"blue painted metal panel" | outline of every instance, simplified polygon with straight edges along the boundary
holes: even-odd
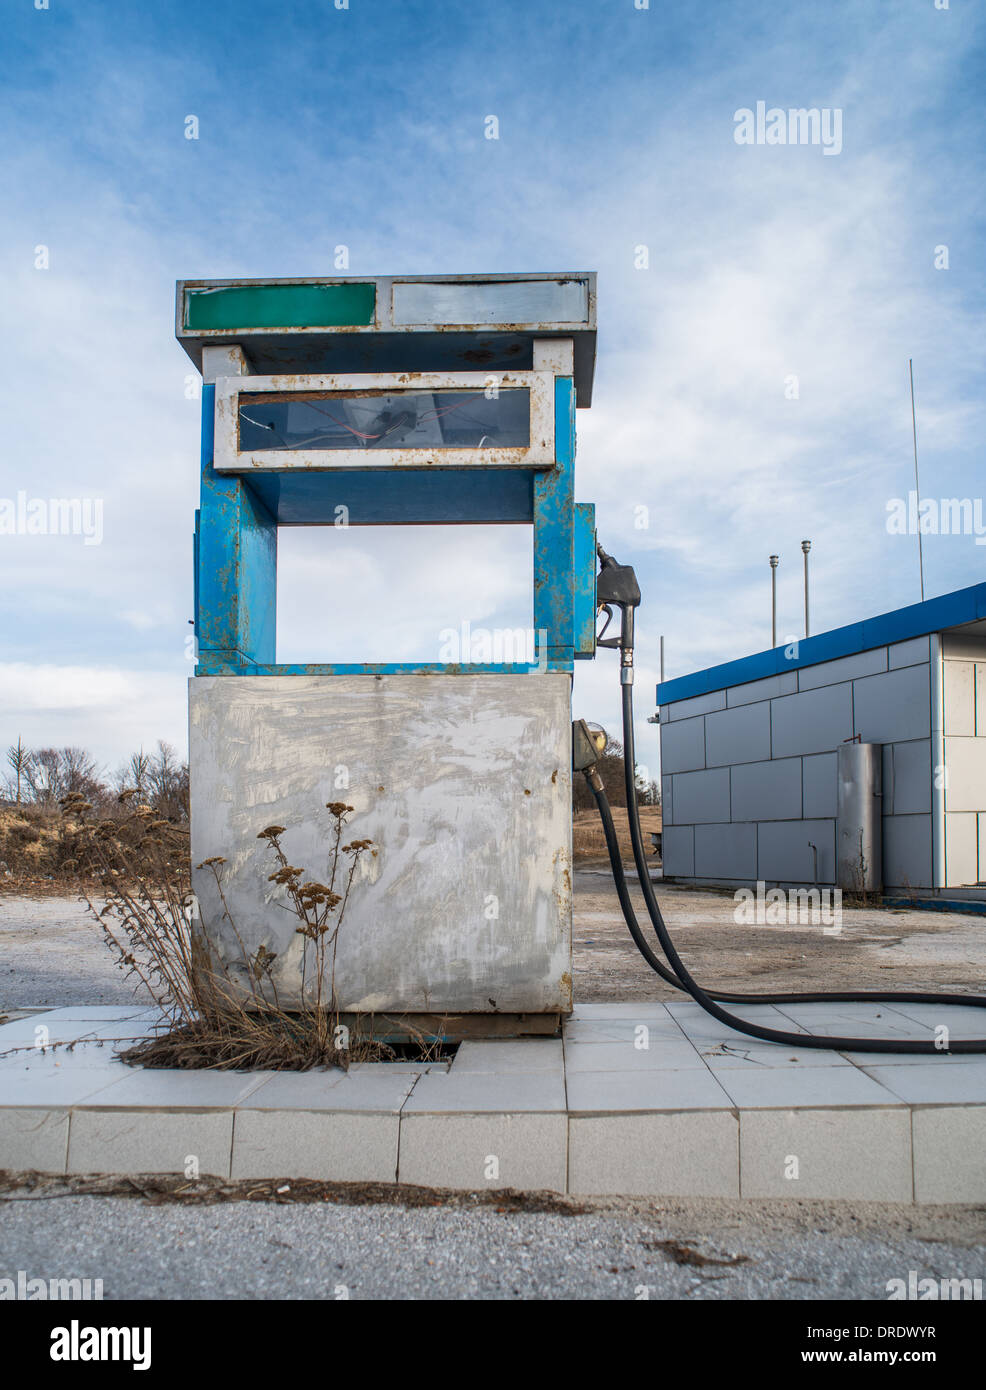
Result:
[[[199,661],[196,674],[384,674],[390,672],[499,672],[512,674],[546,669],[572,671],[578,626],[579,657],[594,654],[595,610],[594,508],[574,504],[575,394],[572,378],[555,380],[556,465],[542,470],[315,470],[281,474],[218,475],[212,467],[215,387],[203,387],[201,507],[198,514],[195,548],[195,618]],[[532,664],[334,663],[277,664],[275,647],[277,525],[455,524],[468,523],[534,523],[534,623],[538,636],[538,661]],[[580,554],[576,570],[576,529]]]
[[[425,676],[436,674],[499,674],[518,675],[543,673],[546,668],[542,663],[463,663],[453,664],[404,662],[400,663],[322,663],[266,664],[249,663],[235,653],[225,653],[222,660],[217,659],[220,654],[212,653],[212,669],[202,674],[221,675],[342,675],[365,674],[369,675],[414,674]]]
[[[981,583],[801,640],[796,645],[796,653],[789,647],[783,646],[709,668],[657,685],[657,702],[665,704],[756,680],[785,671],[813,665],[977,621],[986,616],[986,583]]]
[[[571,670],[574,657],[574,499],[575,393],[572,378],[555,378],[555,437],[556,469],[536,475],[534,483],[534,624],[540,642],[546,640],[549,669]]]
[[[593,504],[576,504],[574,516],[574,597],[575,613],[574,622],[575,642],[574,653],[575,659],[589,659],[595,656],[596,612],[596,554],[595,509]]]
[[[250,484],[280,526],[328,525],[457,524],[531,523],[533,519],[533,477],[530,470],[496,469],[442,470],[368,469],[319,471],[299,470],[251,475]]]
[[[196,674],[212,674],[213,654],[236,652],[249,663],[266,663],[275,661],[277,527],[273,517],[241,477],[217,475],[212,466],[214,431],[214,386],[203,387],[202,414],[202,465],[198,560],[198,595],[196,624],[199,640],[199,663]]]

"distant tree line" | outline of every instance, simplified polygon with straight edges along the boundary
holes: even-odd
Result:
[[[116,804],[121,793],[128,790],[135,792],[139,800],[153,807],[160,816],[175,822],[186,821],[188,814],[188,767],[168,742],[159,740],[153,752],[137,751],[113,773],[101,770],[87,750],[73,746],[38,748],[28,748],[20,737],[6,752],[6,770],[2,783],[4,799],[9,803],[54,810],[65,797],[78,792],[97,809],[108,812]]]
[[[612,740],[596,762],[596,767],[600,775],[610,805],[625,807],[627,803],[622,744]],[[639,806],[660,805],[660,791],[656,780],[645,781],[639,774],[635,778],[636,799]],[[581,772],[573,775],[573,807],[575,811],[595,809],[595,802]]]

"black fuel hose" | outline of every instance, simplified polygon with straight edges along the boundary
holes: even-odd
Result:
[[[705,991],[694,979],[681,960],[665,922],[650,879],[637,808],[635,782],[635,743],[633,730],[632,671],[625,661],[621,669],[624,748],[624,769],[630,837],[641,888],[651,921],[670,970],[658,959],[640,929],[627,886],[609,804],[601,781],[590,767],[584,772],[599,810],[621,908],[632,938],[646,961],[665,982],[689,995],[714,1017],[735,1030],[760,1039],[793,1047],[845,1051],[939,1055],[943,1052],[962,1053],[986,1053],[986,1039],[950,1039],[946,1049],[931,1041],[854,1038],[791,1033],[750,1023],[720,1007],[719,1002],[757,1004],[825,1002],[916,1003],[943,1006],[986,1007],[986,998],[947,993],[903,992],[829,992],[770,994],[741,994]]]

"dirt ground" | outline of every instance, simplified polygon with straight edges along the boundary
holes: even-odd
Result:
[[[741,925],[735,920],[736,904],[732,892],[703,890],[657,882],[654,887],[667,924],[688,968],[700,983],[739,993],[826,990],[950,990],[980,994],[986,987],[986,918],[970,914],[873,907],[843,907],[841,933],[827,936],[820,925]],[[622,917],[609,870],[601,865],[576,870],[574,942],[576,997],[585,1002],[680,998],[649,969],[634,947]],[[629,881],[640,924],[651,941],[655,940],[637,883]]]
[[[733,894],[658,883],[655,889],[684,960],[702,983],[736,991],[804,991],[813,989],[948,990],[976,993],[986,988],[986,919],[971,914],[845,906],[840,935],[826,935],[820,925],[751,926],[737,924]],[[43,895],[0,894],[0,1013],[19,1008],[131,1003],[135,993],[112,959],[91,916],[75,898],[48,892]],[[574,973],[576,998],[581,1001],[638,1001],[676,997],[639,957],[624,924],[608,869],[597,859],[575,872]],[[636,883],[630,882],[644,931],[651,930]]]

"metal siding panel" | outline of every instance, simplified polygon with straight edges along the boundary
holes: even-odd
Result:
[[[756,865],[756,826],[751,824],[715,824],[711,825],[695,825],[695,878],[709,878],[755,880],[757,876]]]
[[[946,811],[950,813],[986,810],[986,739],[949,736],[945,738],[945,761],[947,772],[945,795]]]
[[[930,675],[928,666],[918,665],[855,680],[853,684],[854,735],[859,734],[863,742],[898,742],[930,737]]]
[[[850,683],[776,698],[771,701],[772,757],[781,757],[830,751],[852,735],[852,712]]]
[[[947,813],[946,818],[946,887],[975,885],[978,881],[978,820],[975,812],[961,813]]]
[[[796,692],[798,688],[797,671],[788,671],[780,674],[730,688],[726,691],[727,707],[734,707]]]
[[[835,882],[835,822],[825,819],[766,823],[758,827],[757,877],[765,881],[830,884]],[[811,845],[817,848],[817,879],[815,871],[815,856]]]
[[[723,769],[679,773],[675,775],[674,802],[676,825],[709,822],[727,822],[729,818],[729,769]]]
[[[976,736],[975,662],[945,658],[943,665],[944,732],[948,735]]]
[[[801,758],[746,763],[732,767],[730,801],[733,822],[800,819],[802,814],[802,769]]]
[[[706,762],[709,767],[764,760],[770,758],[770,709],[767,701],[737,707],[706,715]]]
[[[798,671],[798,690],[807,690],[838,683],[846,680],[878,673],[887,670],[887,648],[878,648]]]
[[[899,888],[930,887],[932,871],[931,815],[896,815],[883,817],[883,875],[885,888]]]
[[[662,723],[666,713],[668,722],[686,719],[709,712],[723,710],[726,706],[726,693],[723,689],[690,699],[662,705]]]
[[[895,743],[889,746],[891,757],[891,781],[889,792],[885,782],[884,788],[885,800],[891,803],[885,808],[893,815],[931,813],[931,743],[930,738],[916,741]]]
[[[803,814],[806,819],[834,818],[837,810],[837,754],[833,752],[807,756],[802,759],[803,801]]]
[[[690,720],[678,721],[660,728],[661,765],[664,772],[675,773],[703,769],[705,764],[704,719],[700,716]]]
[[[689,877],[694,876],[694,827],[690,826],[669,826],[662,831],[662,871],[664,876]]]
[[[891,670],[914,664],[925,663],[929,662],[929,636],[923,636],[892,645],[888,649],[888,663]]]

